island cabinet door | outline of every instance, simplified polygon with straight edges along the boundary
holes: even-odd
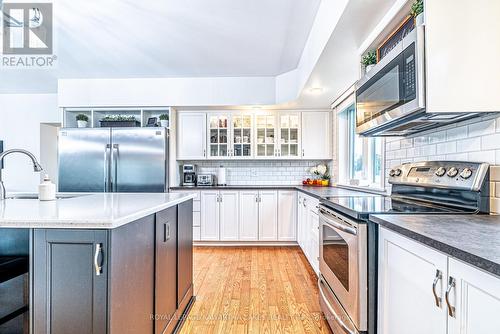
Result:
[[[183,313],[193,294],[193,236],[192,229],[193,201],[188,201],[178,205],[178,244],[177,261],[178,265],[177,282],[177,293],[178,299],[177,304],[178,312]]]
[[[48,229],[34,229],[33,258],[34,271],[33,275],[33,333],[49,333],[54,334],[107,333],[107,293],[108,263],[107,259],[108,239],[108,232],[103,230],[70,230]]]
[[[171,207],[156,214],[156,263],[155,286],[155,333],[159,334],[165,332],[170,334],[176,323],[175,319],[177,307],[177,207]]]

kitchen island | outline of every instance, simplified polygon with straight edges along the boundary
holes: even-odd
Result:
[[[27,197],[21,197],[0,201],[0,257],[3,263],[0,272],[5,280],[0,281],[0,294],[9,304],[4,303],[0,313],[0,332],[68,333],[169,333],[174,331],[194,300],[192,280],[192,200],[194,196],[190,194],[171,194],[167,193],[139,194],[102,193],[94,194],[62,195],[56,201],[43,202]],[[13,259],[21,265],[12,267]],[[22,282],[14,283],[17,277]]]

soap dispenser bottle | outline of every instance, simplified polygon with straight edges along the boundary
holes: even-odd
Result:
[[[45,174],[44,178],[42,182],[39,186],[38,188],[39,192],[39,200],[42,201],[51,201],[56,199],[56,187],[54,183],[52,183],[50,179],[48,174]]]

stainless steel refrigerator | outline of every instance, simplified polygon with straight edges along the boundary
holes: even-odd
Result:
[[[94,128],[92,129],[61,129],[59,135],[58,159],[59,177],[58,188],[60,192],[168,192],[168,131],[164,128]]]

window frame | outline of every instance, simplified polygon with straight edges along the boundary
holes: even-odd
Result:
[[[385,191],[385,179],[384,175],[385,161],[385,139],[381,138],[361,137],[363,141],[362,148],[362,155],[363,159],[361,172],[362,178],[355,178],[354,162],[355,158],[356,122],[356,114],[354,98],[347,105],[344,102],[342,108],[338,108],[337,116],[338,122],[337,126],[339,167],[339,176],[338,183],[344,186],[369,189],[379,191]],[[377,172],[376,168],[377,162],[377,152],[380,152],[380,168],[379,173],[381,179],[377,180]],[[377,150],[377,145],[380,145],[379,150]]]

